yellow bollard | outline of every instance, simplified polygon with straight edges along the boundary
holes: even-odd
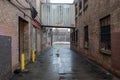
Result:
[[[23,52],[20,56],[20,63],[21,71],[24,72],[25,68],[25,57]]]
[[[33,49],[32,53],[32,57],[31,55],[32,59],[31,57],[33,64],[35,61],[35,51]]]

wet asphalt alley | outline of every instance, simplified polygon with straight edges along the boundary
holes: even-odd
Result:
[[[38,57],[37,58],[36,62],[35,63],[31,63],[27,65],[26,69],[27,69],[30,71],[25,73],[14,75],[11,80],[120,80],[116,78],[109,73],[99,67],[90,61],[86,60],[83,56],[79,54],[74,52],[67,47],[61,46],[55,46],[47,50]]]

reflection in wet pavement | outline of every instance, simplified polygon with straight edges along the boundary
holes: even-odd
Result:
[[[38,57],[36,62],[34,64],[32,63],[27,66],[27,70],[28,68],[30,72],[26,74],[23,73],[22,76],[16,75],[10,80],[120,80],[118,79],[117,79],[107,72],[102,69],[98,66],[91,62],[87,60],[85,60],[85,58],[81,55],[76,53],[69,49],[69,47],[59,46],[54,46],[43,53]]]

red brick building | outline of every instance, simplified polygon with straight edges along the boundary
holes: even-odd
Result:
[[[31,54],[32,50],[36,50],[34,51],[39,52],[41,51],[40,35],[40,22],[37,17],[36,15],[34,20],[33,16],[31,16],[31,12],[29,2],[28,2],[24,0],[0,0],[0,53],[1,51],[0,56],[0,80],[6,80],[7,76],[13,71],[17,68],[18,68],[20,59],[20,54],[23,53],[25,54],[25,62],[27,63],[31,58]],[[40,6],[38,4],[41,2],[37,0],[34,0],[35,4],[34,3],[32,7],[34,7],[38,10],[40,9],[36,8]],[[36,36],[35,38],[33,37]],[[37,2],[37,6],[36,4]],[[33,41],[34,40],[36,41]],[[36,45],[37,44],[39,45]]]
[[[76,29],[71,31],[71,48],[77,51],[82,53],[90,59],[96,62],[102,66],[106,69],[120,76],[120,62],[119,64],[120,56],[120,45],[119,47],[120,41],[119,42],[120,36],[120,0],[77,0],[75,1],[76,13],[75,21],[76,23]]]

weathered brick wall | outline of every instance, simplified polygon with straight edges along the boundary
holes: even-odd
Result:
[[[12,5],[6,0],[0,0],[0,35],[6,36],[10,36],[12,38],[11,47],[11,57],[12,61],[11,59],[12,70],[13,70],[17,67],[19,62],[18,63],[19,59],[19,41],[18,39],[19,35],[18,37],[19,31],[19,17],[20,17],[26,20],[27,22],[28,20],[28,25],[29,25],[27,29],[28,29],[28,34],[29,34],[27,38],[28,38],[28,43],[29,49],[28,47],[29,51],[28,53],[31,53],[31,48],[30,41],[31,43],[31,39],[30,35],[31,37],[30,30],[31,30],[30,27],[31,29],[30,23],[30,19],[28,17],[24,16],[24,14],[22,13],[16,8]],[[30,11],[27,11],[24,10],[29,16],[30,14],[29,15]],[[26,4],[25,2],[21,3],[26,5]],[[25,1],[23,0],[18,0],[21,1]]]
[[[88,0],[88,7],[84,12],[83,7],[82,5],[82,12],[80,16],[79,14],[77,21],[78,19],[77,24],[77,29],[79,29],[79,35],[78,33],[79,38],[78,43],[79,43],[77,49],[76,47],[77,51],[85,53],[85,55],[95,61],[100,64],[105,68],[109,70],[111,70],[114,68],[110,65],[115,62],[112,61],[111,63],[111,58],[116,58],[115,55],[113,57],[112,55],[110,56],[104,55],[99,52],[99,48],[100,44],[99,45],[100,37],[100,32],[99,34],[100,30],[100,19],[108,15],[112,16],[111,17],[111,34],[113,34],[115,32],[120,32],[120,0]],[[84,48],[84,28],[87,24],[88,25],[89,39],[89,48],[88,50]],[[117,58],[117,60],[118,61],[119,58]],[[118,56],[117,53],[116,56]],[[79,46],[79,50],[78,48]],[[115,53],[111,53],[113,54]],[[116,65],[117,63],[116,61]]]
[[[111,39],[112,53],[112,57],[110,58],[112,58],[111,62],[112,64],[113,72],[116,72],[117,75],[120,76],[120,67],[119,63],[120,57],[118,56],[120,56],[119,52],[120,54],[120,49],[119,45],[120,41],[119,42],[120,36],[119,38],[120,34],[120,0],[117,0],[113,1],[111,0],[110,4],[111,2],[111,24],[112,22],[111,27],[111,31],[112,29],[111,34]]]

